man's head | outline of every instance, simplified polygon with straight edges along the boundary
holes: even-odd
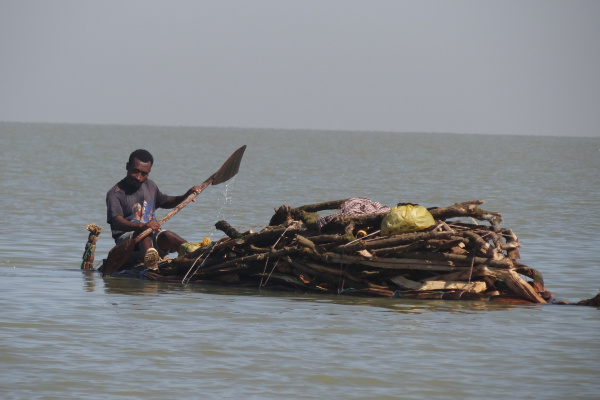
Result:
[[[125,179],[128,185],[135,187],[140,187],[147,178],[153,164],[153,157],[147,150],[139,149],[131,153],[128,161],[126,165],[127,175]]]
[[[140,161],[145,163],[148,162],[153,165],[153,157],[149,151],[142,149],[137,149],[130,154],[128,164],[133,164],[135,158],[139,159]]]

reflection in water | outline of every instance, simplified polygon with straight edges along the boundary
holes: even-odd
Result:
[[[95,276],[99,274],[95,271],[89,270],[81,270],[82,274],[84,286],[84,290],[88,292],[94,292],[96,287],[96,281],[94,281],[98,278]]]
[[[104,290],[106,294],[123,294],[137,296],[145,296],[180,292],[245,297],[259,297],[285,299],[292,302],[325,303],[355,306],[364,306],[384,309],[391,312],[407,314],[418,314],[430,312],[459,313],[467,313],[497,311],[504,311],[519,308],[524,308],[541,310],[543,306],[534,304],[530,305],[514,305],[479,301],[423,300],[376,297],[360,297],[324,294],[307,294],[247,287],[225,286],[197,283],[186,284],[161,282],[138,279],[118,277],[102,277],[99,272],[89,271],[83,271],[84,283],[84,291],[94,291],[98,282],[103,282]]]
[[[95,278],[104,282],[104,291],[108,294],[124,294],[138,296],[156,295],[162,293],[166,293],[174,291],[181,290],[181,285],[174,283],[169,283],[136,279],[116,277],[102,277],[101,274],[97,273]]]

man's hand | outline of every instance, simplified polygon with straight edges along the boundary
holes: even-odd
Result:
[[[201,186],[195,186],[191,188],[190,188],[186,194],[185,196],[187,197],[194,193],[197,194],[201,192],[202,190]],[[191,200],[193,201],[191,202],[196,202],[195,198]]]
[[[153,230],[154,231],[160,231],[161,229],[161,225],[156,220],[152,220],[148,222],[144,224],[143,223],[144,227],[143,231],[149,228]]]

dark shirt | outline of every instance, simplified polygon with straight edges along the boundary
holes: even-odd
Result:
[[[147,178],[139,188],[132,188],[121,181],[114,186],[108,191],[106,196],[107,212],[107,221],[111,226],[112,235],[115,239],[122,235],[125,231],[116,230],[111,223],[116,216],[122,216],[129,221],[133,221],[145,223],[155,218],[155,210],[161,207],[167,199],[167,195],[163,194],[158,188],[155,182]]]

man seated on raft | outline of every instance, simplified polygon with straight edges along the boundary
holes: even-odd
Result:
[[[182,196],[169,196],[161,192],[154,181],[148,178],[154,161],[151,153],[146,150],[138,149],[131,153],[126,166],[127,175],[108,191],[106,196],[107,210],[107,221],[111,227],[112,235],[117,245],[134,237],[149,228],[154,231],[138,243],[129,263],[140,261],[143,254],[146,268],[156,269],[160,259],[170,253],[178,251],[181,245],[187,241],[171,231],[163,231],[155,217],[155,210],[159,208],[170,209],[175,207],[185,200],[191,193],[199,193],[201,190],[200,186],[193,186]]]

